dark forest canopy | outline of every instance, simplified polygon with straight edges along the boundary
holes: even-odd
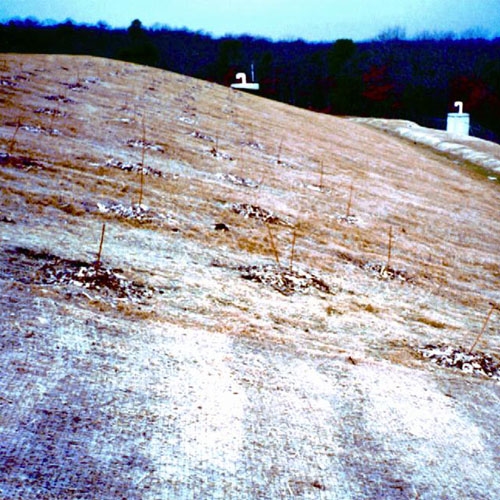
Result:
[[[463,101],[465,110],[471,114],[472,134],[500,142],[500,38],[489,40],[478,38],[479,33],[470,33],[470,38],[458,38],[452,33],[423,33],[412,40],[405,40],[404,31],[397,28],[388,30],[372,41],[355,43],[344,38],[333,42],[276,41],[244,35],[215,38],[205,33],[159,26],[146,29],[139,20],[134,20],[128,29],[113,29],[104,23],[94,25],[78,25],[69,20],[61,24],[47,23],[30,18],[25,20],[13,20],[0,25],[0,52],[85,54],[124,60],[153,66],[227,85],[235,81],[235,73],[243,71],[249,75],[252,62],[255,68],[255,76],[261,87],[260,95],[317,111],[339,115],[351,115],[409,119],[426,126],[444,128],[446,114],[454,110],[453,103],[458,100]]]

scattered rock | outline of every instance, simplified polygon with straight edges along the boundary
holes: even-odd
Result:
[[[212,137],[208,135],[202,134],[202,133],[198,131],[195,131],[190,134],[190,135],[195,138],[207,141],[214,143],[215,141],[216,140]]]
[[[490,356],[478,351],[470,352],[462,347],[454,347],[443,344],[429,344],[422,347],[419,347],[415,350],[424,357],[431,360],[440,366],[455,368],[470,374],[478,374],[486,376],[500,381],[500,363]]]
[[[226,153],[222,152],[218,150],[214,147],[212,147],[208,152],[208,154],[212,155],[213,157],[230,161],[236,161],[233,157]]]
[[[313,481],[312,483],[311,481],[311,486],[320,490],[325,491],[326,489],[326,487],[318,481]]]
[[[22,125],[20,128],[23,130],[33,133],[40,133],[44,130],[41,127],[37,126],[26,125]]]
[[[13,219],[7,216],[0,213],[0,222],[12,224],[16,224],[16,221]]]
[[[272,160],[272,162],[273,164],[288,168],[295,168],[292,164],[283,160],[279,160],[275,159],[276,160]]]
[[[90,299],[118,299],[122,299],[134,302],[141,302],[152,297],[157,290],[151,287],[126,279],[120,269],[111,269],[102,263],[98,266],[94,263],[90,263],[78,260],[64,259],[45,251],[39,252],[24,248],[18,248],[5,252],[11,255],[9,259],[12,269],[16,270],[18,274],[28,275],[28,281],[44,285],[59,285],[76,287],[85,296]],[[42,262],[41,266],[33,272],[31,267],[38,262]],[[94,292],[90,296],[87,291]]]
[[[90,77],[86,79],[85,78],[85,83],[94,84],[96,84],[100,82],[101,81],[100,78],[96,77]]]
[[[66,86],[69,90],[76,91],[80,91],[87,90],[90,88],[78,82],[76,83],[67,83],[61,82],[60,81],[61,85]]]
[[[34,113],[39,114],[45,114],[51,116],[61,116],[65,114],[60,111],[60,110],[53,108],[42,107],[34,110]]]
[[[151,143],[151,142],[140,140],[131,140],[127,141],[127,147],[139,148],[143,148],[143,147],[147,150],[152,150],[157,151],[161,153],[165,152],[164,148],[160,145]]]
[[[18,80],[25,81],[29,81],[29,78],[23,75],[19,74],[14,76],[14,79],[20,81]],[[34,76],[34,73],[30,72],[26,72],[27,75]]]
[[[98,268],[94,264],[90,264],[78,261],[71,261],[56,259],[55,261],[45,264],[39,271],[41,281],[45,284],[50,284],[71,285],[99,292],[105,295],[111,293],[115,295],[119,298],[124,298],[134,301],[151,298],[153,294],[153,290],[132,281],[128,281],[122,276],[113,270],[105,267],[101,264]]]
[[[17,85],[16,83],[11,81],[8,79],[1,79],[0,82],[0,86],[9,87],[14,88],[12,87],[17,87]]]
[[[14,156],[7,153],[0,153],[0,165],[9,165],[18,168],[22,168],[28,170],[32,168],[36,168],[38,169],[43,168],[43,164],[39,161],[29,157],[23,156]]]
[[[75,103],[75,101],[62,95],[46,95],[48,96],[43,96],[46,100],[59,102],[68,103]]]
[[[357,223],[358,223],[359,220],[357,216],[355,215],[337,215],[335,218],[337,221],[353,225]]]
[[[363,269],[367,270],[377,275],[378,278],[389,280],[394,280],[396,279],[403,282],[412,282],[413,278],[404,270],[398,270],[386,265],[378,263],[371,263],[369,262],[362,265]]]
[[[31,133],[39,134],[58,135],[59,135],[60,132],[56,129],[48,129],[44,127],[29,125],[23,125],[19,128],[21,129]]]
[[[414,281],[414,277],[410,275],[407,271],[395,269],[393,267],[375,262],[368,262],[363,258],[341,251],[337,251],[336,254],[342,260],[350,262],[356,266],[373,274],[380,279],[389,280],[394,280],[396,279],[402,282],[406,282],[410,283]]]
[[[125,171],[134,172],[140,173],[142,168],[144,175],[149,175],[161,178],[163,175],[161,171],[152,167],[148,166],[143,167],[141,162],[137,163],[122,162],[122,161],[115,159],[111,158],[106,161],[105,167],[118,168]]]
[[[263,150],[264,149],[262,145],[254,141],[250,141],[243,143],[253,149],[259,150]]]
[[[293,293],[306,291],[307,289],[314,288],[322,292],[327,293],[331,292],[330,287],[322,280],[309,273],[295,271],[271,264],[266,265],[238,266],[237,269],[241,274],[242,278],[264,284],[273,288],[286,296],[292,295]]]
[[[247,179],[231,174],[218,174],[218,177],[228,181],[236,185],[248,187],[253,188],[258,188],[259,184],[251,180]]]
[[[214,229],[220,231],[229,231],[229,227],[226,224],[222,223],[217,223],[214,225]]]
[[[158,213],[152,210],[144,204],[123,205],[119,203],[111,202],[107,204],[97,203],[97,207],[100,213],[107,214],[111,214],[121,218],[136,221],[140,223],[158,224],[160,225],[166,223],[174,223],[175,219],[169,214],[164,214]]]
[[[256,219],[265,223],[272,224],[279,224],[289,226],[287,222],[271,212],[258,206],[244,203],[237,203],[231,205],[231,210],[235,213],[242,215],[246,218],[251,218]]]

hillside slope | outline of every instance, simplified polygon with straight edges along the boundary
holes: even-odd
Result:
[[[500,145],[476,137],[470,136],[451,134],[446,131],[423,127],[413,122],[402,120],[374,118],[351,118],[354,122],[366,124],[407,139],[416,143],[429,147],[450,157],[480,168],[489,173],[490,180],[497,180],[500,172]]]
[[[113,61],[85,57],[0,55],[1,264],[0,269],[0,491],[2,498],[340,498],[500,498],[499,391],[500,312],[490,305],[500,303],[500,185],[457,161],[351,121],[304,111],[176,74]],[[430,355],[462,346],[465,358],[490,311],[490,318],[474,350],[479,360],[462,369],[436,365]]]

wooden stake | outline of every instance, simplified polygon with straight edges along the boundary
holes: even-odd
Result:
[[[95,264],[96,274],[99,271],[100,265],[101,256],[104,238],[105,230],[105,223],[103,223],[102,229],[100,242],[99,249],[97,257],[96,266]]]
[[[489,320],[494,310],[497,308],[495,304],[491,304],[491,307],[485,320],[483,324],[482,328],[480,332],[477,336],[474,342],[469,351],[470,355],[477,344],[483,334],[485,330]]]
[[[13,147],[15,143],[15,139],[19,129],[21,125],[20,119],[19,117],[16,126],[16,128],[10,142],[9,143],[8,149],[9,153],[11,153],[13,149]]]
[[[268,228],[268,233],[269,235],[271,248],[274,254],[276,262],[279,267],[281,267],[279,259],[279,255],[275,244],[272,232],[270,226],[266,224],[267,230]]]
[[[283,136],[280,141],[278,150],[277,159],[277,164],[281,164],[281,154],[283,142]]]
[[[144,167],[142,167],[141,170],[140,182],[140,186],[139,203],[138,201],[139,208],[141,207],[142,203],[143,194],[144,178]]]
[[[294,227],[292,241],[291,255],[290,258],[290,266],[289,264],[290,272],[294,271],[293,270],[294,251],[295,248],[296,238],[297,235]]]
[[[50,129],[53,129],[53,125],[56,117],[56,115],[63,114],[60,112],[60,108],[58,105],[54,110],[53,108],[53,113],[51,114],[50,123]]]
[[[392,226],[390,226],[389,229],[389,235],[388,252],[386,268],[387,269],[389,268],[390,258],[391,260],[392,241]]]
[[[262,174],[261,178],[259,179],[257,188],[254,191],[253,201],[254,205],[258,205],[258,202],[265,177],[266,172],[264,171]]]
[[[351,207],[352,203],[353,191],[353,182],[351,182],[349,198],[346,211],[346,217],[349,217],[350,215]]]
[[[319,187],[321,191],[323,188],[323,178],[324,168],[323,161],[321,161],[320,166],[320,180]]]
[[[139,205],[139,209],[142,203],[143,194],[144,176],[144,171],[145,167],[144,163],[145,159],[146,137],[145,126],[145,119],[143,115],[142,128],[143,128],[142,141],[142,150],[141,169],[140,184]]]

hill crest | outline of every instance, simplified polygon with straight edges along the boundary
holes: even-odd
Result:
[[[342,498],[374,498],[391,492],[404,498],[458,496],[498,498],[498,381],[433,364],[418,351],[427,345],[470,348],[493,302],[500,303],[500,234],[498,185],[460,162],[349,120],[309,112],[173,73],[102,59],[62,56],[2,55],[0,145],[2,257],[0,318],[5,326],[0,361],[5,419],[1,492],[6,497],[38,495],[146,498],[195,496],[228,498],[294,496]],[[493,312],[476,349],[499,362],[498,311]],[[101,254],[95,264],[105,223]],[[57,472],[47,471],[47,458]]]

